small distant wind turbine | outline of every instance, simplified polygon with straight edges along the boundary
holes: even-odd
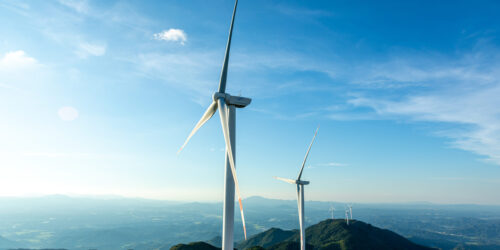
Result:
[[[348,205],[349,209],[350,218],[352,221],[352,204]]]
[[[246,238],[246,230],[243,210],[239,186],[235,168],[235,144],[236,108],[243,108],[250,104],[251,99],[249,98],[234,96],[225,93],[228,68],[229,55],[233,28],[238,1],[235,2],[224,59],[220,79],[218,91],[213,94],[213,101],[196,125],[180,149],[178,153],[184,148],[192,136],[219,110],[220,119],[226,147],[225,183],[224,188],[223,222],[222,237],[222,250],[230,250],[234,249],[233,229],[234,225],[234,205],[235,187],[241,214],[245,240]]]
[[[329,210],[331,213],[331,217],[333,221],[334,218],[334,213],[335,209],[333,205],[332,205]]]
[[[301,250],[305,250],[306,243],[305,240],[304,213],[304,185],[308,185],[310,181],[305,181],[301,180],[301,178],[303,171],[307,158],[316,136],[319,129],[319,126],[316,130],[312,140],[304,158],[298,177],[296,180],[278,177],[273,177],[275,178],[291,184],[296,184],[297,190],[298,209],[300,229],[301,246]]]
[[[345,210],[345,216],[346,224],[349,225],[349,214],[348,216],[349,211],[347,207]]]

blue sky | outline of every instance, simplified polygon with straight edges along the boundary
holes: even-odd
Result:
[[[365,2],[345,1],[287,1],[241,0],[236,18],[228,77],[228,92],[253,98],[252,104],[237,113],[237,167],[243,197],[259,195],[271,198],[295,199],[294,187],[274,180],[271,176],[295,177],[315,128],[322,125],[303,175],[311,183],[306,190],[306,199],[354,202],[397,202],[428,201],[442,203],[466,203],[499,204],[500,172],[500,65],[499,3],[494,1],[412,2],[390,1]],[[26,196],[58,193],[76,195],[117,195],[160,199],[217,201],[222,199],[224,144],[217,115],[204,126],[178,157],[176,152],[211,101],[211,95],[217,88],[233,4],[232,0],[196,1],[1,1],[0,6],[0,108],[0,196]]]

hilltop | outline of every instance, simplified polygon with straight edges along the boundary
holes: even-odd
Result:
[[[215,247],[207,243],[203,242],[192,242],[194,243],[184,244],[179,244],[174,246],[169,250],[218,250],[222,248]]]
[[[335,220],[329,219],[311,226],[306,229],[306,236],[307,242],[313,249],[319,249],[392,249],[425,250],[430,248],[418,245],[399,235],[389,230],[378,228],[361,221],[352,220],[348,226],[343,219],[337,219]],[[298,230],[288,231],[273,228],[261,233],[253,236],[247,240],[240,243],[237,247],[239,249],[246,249],[255,246],[260,246],[269,249],[293,249],[286,246],[292,242],[300,242],[300,234]],[[277,248],[280,243],[282,244]]]
[[[296,230],[284,230],[277,228],[271,228],[271,229],[253,236],[247,240],[240,243],[235,246],[239,249],[242,249],[254,246],[269,247],[278,244],[278,243],[287,241],[300,231]]]
[[[396,249],[417,250],[428,250],[432,248],[419,245],[389,230],[379,228],[357,220],[352,220],[348,226],[343,219],[328,219],[306,228],[307,249],[324,250],[355,250],[359,249],[386,250]],[[300,234],[298,230],[284,230],[277,228],[272,228],[261,233],[254,235],[247,240],[243,241],[236,245],[236,249],[269,250],[286,250],[297,249],[299,245]],[[210,250],[221,249],[204,242],[195,242],[187,245],[181,244],[172,247],[171,250],[209,249]]]

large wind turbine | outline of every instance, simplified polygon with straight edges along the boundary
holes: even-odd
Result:
[[[329,210],[331,213],[331,217],[333,221],[334,219],[334,213],[335,209],[333,205],[332,204]]]
[[[284,178],[279,177],[275,177],[276,179],[284,181],[292,184],[296,184],[297,188],[298,211],[299,217],[300,230],[301,250],[305,250],[306,243],[305,240],[305,228],[304,217],[305,219],[304,212],[304,185],[308,185],[310,181],[305,181],[301,180],[302,173],[309,153],[318,131],[319,127],[318,127],[315,132],[314,136],[307,151],[304,159],[297,179],[295,180]]]
[[[235,167],[235,132],[236,108],[243,108],[250,104],[251,99],[249,98],[234,96],[225,93],[230,49],[233,27],[238,1],[235,2],[224,59],[220,79],[218,91],[213,94],[213,101],[196,125],[180,149],[179,152],[183,149],[190,139],[215,113],[219,109],[220,119],[226,147],[225,181],[224,186],[223,222],[222,237],[222,250],[233,250],[234,244],[233,234],[234,222],[234,207],[235,187],[241,214],[245,240],[246,238],[246,230],[243,210],[238,182]]]

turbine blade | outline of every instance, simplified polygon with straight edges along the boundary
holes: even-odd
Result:
[[[230,50],[232,35],[233,27],[238,1],[239,0],[236,0],[232,16],[232,18],[229,33],[224,60],[220,78],[219,91],[217,92],[224,93],[225,93],[226,85],[227,73],[228,69],[228,65]]]
[[[200,128],[213,116],[217,109],[217,103],[214,101],[208,108],[196,125],[184,143],[178,151],[177,154],[179,154],[187,144],[190,139],[199,129]]]
[[[301,169],[298,176],[297,180],[300,180],[301,176],[303,172],[304,167],[309,153],[314,141],[316,136],[319,129],[319,125],[318,128],[316,130],[312,140],[309,147],[307,151],[304,159],[302,165]]]
[[[218,101],[220,118],[226,146],[228,156],[231,170],[235,185],[235,187],[241,214],[245,240],[247,239],[246,228],[243,209],[240,192],[239,185],[236,173],[235,166],[231,144],[229,132],[227,106],[225,103],[224,99],[220,98]]]
[[[283,178],[274,176],[275,179],[279,180],[292,184],[296,184],[296,181],[291,179]]]

